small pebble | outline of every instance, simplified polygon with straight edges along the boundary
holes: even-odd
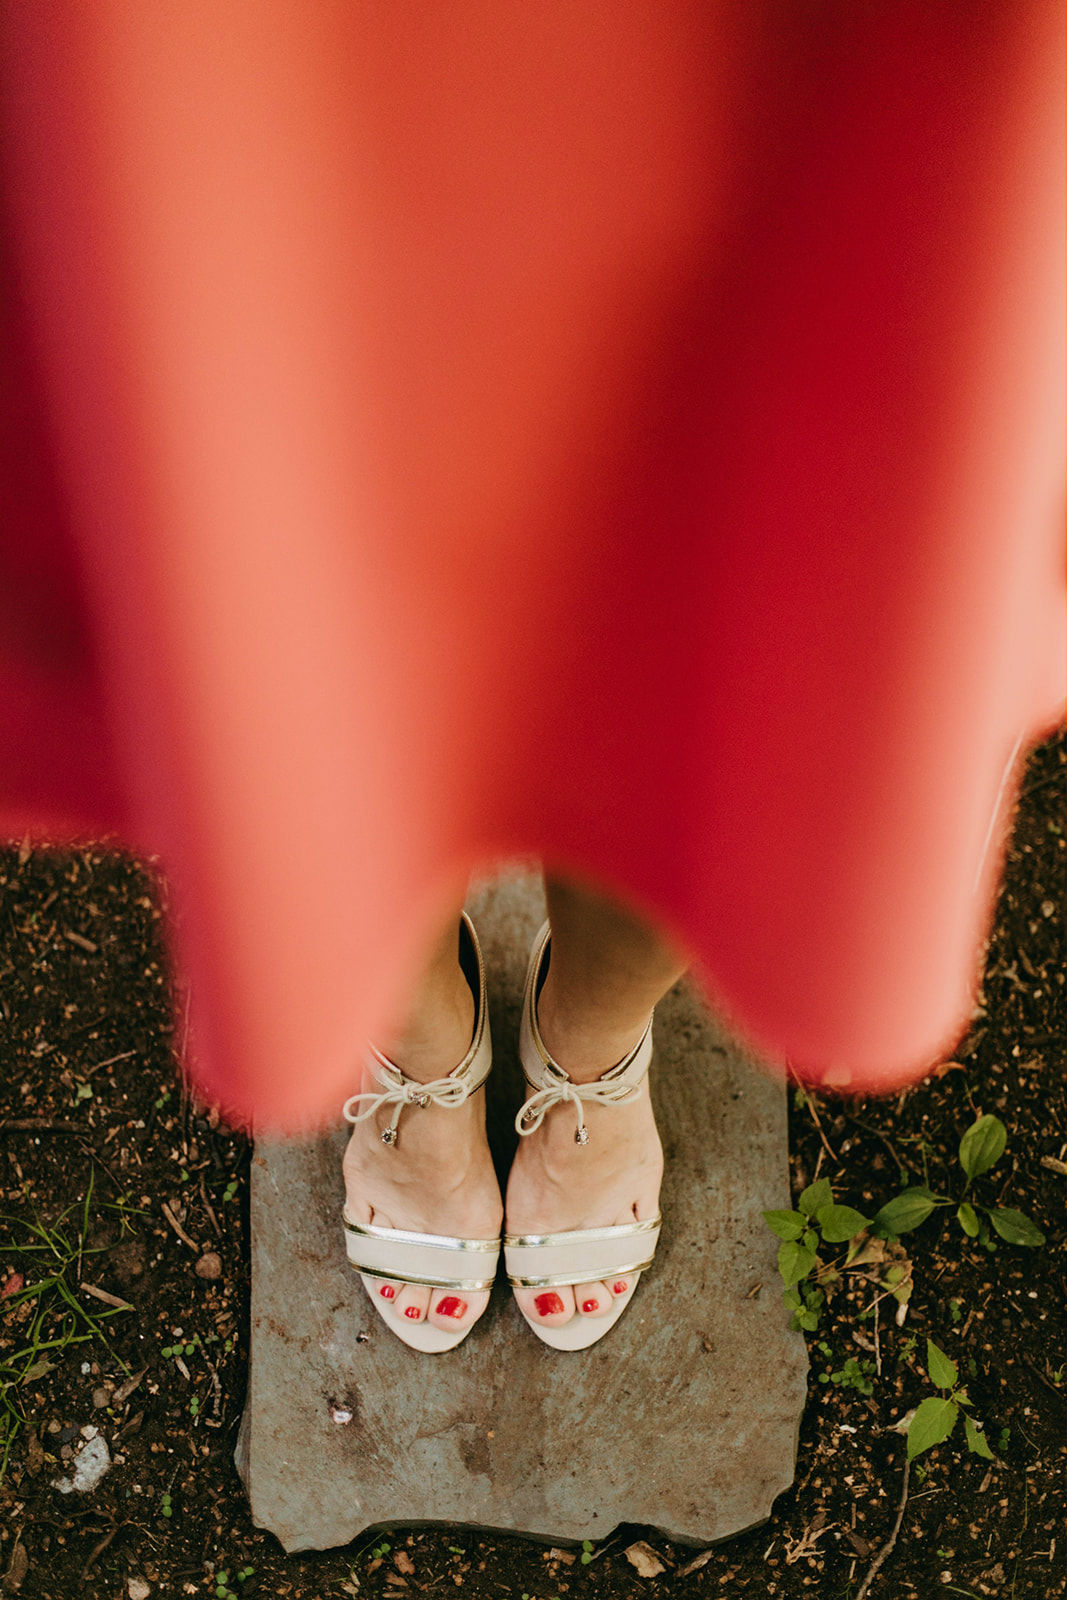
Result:
[[[108,1387],[102,1386],[93,1389],[92,1396],[92,1404],[95,1409],[104,1409],[109,1405],[111,1398],[111,1391]]]
[[[148,1600],[151,1593],[150,1585],[142,1578],[132,1577],[127,1580],[127,1590],[128,1600]]]
[[[222,1263],[220,1257],[214,1252],[205,1252],[196,1263],[195,1270],[197,1276],[206,1280],[216,1280],[222,1276]]]
[[[112,1464],[106,1440],[97,1436],[94,1428],[94,1435],[84,1446],[75,1460],[71,1477],[52,1480],[52,1486],[64,1494],[89,1492],[97,1486]]]

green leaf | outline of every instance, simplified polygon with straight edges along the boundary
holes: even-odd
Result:
[[[995,1459],[983,1432],[979,1430],[970,1416],[964,1414],[965,1437],[968,1448],[973,1453],[988,1459]]]
[[[937,1197],[925,1186],[913,1186],[901,1192],[880,1209],[873,1220],[872,1227],[882,1233],[897,1235],[911,1231],[925,1221],[938,1203]]]
[[[965,1233],[972,1238],[977,1238],[979,1230],[979,1219],[972,1205],[967,1202],[962,1202],[957,1209],[957,1217]]]
[[[801,1213],[790,1210],[771,1210],[762,1212],[763,1218],[774,1233],[782,1240],[791,1240],[798,1239],[806,1226],[805,1218]]]
[[[979,1176],[993,1166],[1003,1153],[1006,1145],[1006,1130],[1004,1124],[995,1116],[985,1115],[978,1118],[964,1134],[959,1147],[959,1160],[969,1179]]]
[[[823,1238],[828,1243],[844,1242],[853,1238],[868,1226],[868,1219],[851,1207],[831,1203],[820,1208],[815,1219],[821,1229]]]
[[[1045,1244],[1045,1236],[1037,1226],[1022,1213],[1011,1208],[1001,1208],[989,1210],[989,1219],[997,1233],[1009,1243],[1035,1248]]]
[[[832,1190],[829,1180],[823,1178],[807,1186],[800,1196],[798,1202],[799,1210],[811,1218],[823,1206],[832,1202]]]
[[[942,1397],[926,1397],[917,1409],[907,1432],[907,1457],[909,1461],[922,1452],[942,1442],[950,1436],[959,1413],[952,1400]]]
[[[938,1388],[947,1389],[954,1388],[958,1379],[958,1369],[956,1364],[928,1338],[927,1343],[927,1370],[931,1380]]]
[[[797,1241],[786,1241],[781,1244],[778,1254],[778,1267],[784,1283],[787,1288],[791,1287],[810,1272],[817,1258],[814,1250],[806,1249]]]

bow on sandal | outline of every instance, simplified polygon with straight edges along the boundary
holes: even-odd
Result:
[[[591,1083],[574,1083],[543,1045],[537,1019],[537,1000],[547,967],[550,927],[546,921],[535,940],[525,981],[519,1043],[520,1062],[528,1085],[534,1090],[517,1114],[515,1127],[522,1138],[535,1133],[553,1105],[571,1104],[576,1114],[575,1142],[583,1146],[589,1141],[582,1108],[586,1103],[617,1104],[636,1096],[649,1067],[652,1053],[652,1018],[639,1042],[625,1058]],[[662,1223],[658,1212],[654,1218],[621,1225],[538,1235],[504,1235],[504,1251],[508,1281],[514,1289],[566,1286],[624,1276],[631,1278],[651,1265]],[[557,1349],[582,1349],[596,1342],[612,1328],[632,1297],[632,1291],[615,1302],[609,1316],[594,1318],[575,1316],[560,1327],[536,1323],[523,1310],[523,1315],[541,1340]]]
[[[353,1268],[359,1272],[375,1306],[391,1331],[414,1349],[435,1353],[456,1347],[470,1329],[454,1333],[424,1322],[406,1326],[387,1317],[368,1281],[368,1275],[434,1288],[469,1292],[490,1290],[495,1280],[501,1238],[475,1239],[421,1233],[353,1222],[343,1210],[347,1257]],[[423,1084],[410,1079],[371,1044],[367,1049],[366,1066],[381,1088],[352,1095],[343,1105],[343,1117],[354,1125],[374,1116],[382,1107],[392,1107],[391,1123],[380,1133],[383,1145],[397,1146],[400,1118],[406,1108],[459,1107],[483,1084],[491,1067],[492,1051],[487,1009],[484,965],[473,925],[464,911],[460,928],[460,962],[477,1004],[472,1042],[465,1058],[445,1077]]]

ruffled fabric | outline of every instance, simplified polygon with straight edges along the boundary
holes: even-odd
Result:
[[[0,827],[59,839],[105,832],[161,857],[173,884],[173,948],[191,994],[191,1065],[204,1091],[237,1115],[288,1128],[326,1118],[357,1086],[362,1039],[380,1033],[442,911],[482,859],[531,854],[614,887],[685,940],[716,999],[768,1056],[812,1081],[880,1091],[908,1081],[944,1049],[966,1017],[1021,752],[1058,713],[1062,660],[1061,18],[1043,2],[804,6],[446,0],[425,5],[55,0],[6,10],[2,103],[4,265],[0,553]]]

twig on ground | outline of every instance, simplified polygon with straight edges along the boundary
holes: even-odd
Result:
[[[1067,1393],[1063,1387],[1056,1385],[1029,1357],[1023,1356],[1024,1362],[1047,1387],[1062,1400],[1067,1397]]]
[[[161,1207],[164,1216],[172,1228],[183,1242],[193,1250],[199,1253],[200,1247],[185,1230],[166,1201],[163,1201]]]
[[[886,1146],[900,1170],[915,1173],[918,1169],[902,1157],[893,1142],[882,1131],[845,1110],[843,1114],[847,1120],[868,1134],[879,1139]]]
[[[82,1582],[86,1579],[92,1567],[98,1559],[110,1545],[124,1524],[120,1523],[115,1523],[94,1547],[89,1556],[82,1570],[81,1576]]]
[[[131,1049],[96,1063],[80,1072],[81,1079],[87,1079],[102,1069],[135,1056],[139,1052]]]
[[[815,1097],[812,1091],[805,1087],[805,1104],[810,1113],[824,1149],[836,1166],[840,1165],[839,1157],[835,1153],[825,1136],[815,1103]]]
[[[1044,1168],[1061,1176],[1067,1176],[1067,1163],[1049,1155],[1045,1155],[1040,1158],[1040,1165]]]
[[[35,1133],[81,1133],[85,1131],[81,1124],[67,1121],[50,1121],[32,1117],[20,1119],[10,1119],[0,1122],[0,1132],[17,1131]]]
[[[902,1522],[907,1501],[910,1472],[910,1460],[905,1458],[902,1490],[896,1518],[889,1537],[873,1561],[854,1600],[865,1600],[870,1588],[872,1581],[895,1546]]]
[[[203,1349],[201,1354],[210,1371],[211,1379],[213,1420],[205,1415],[203,1419],[207,1427],[218,1428],[223,1426],[221,1415],[221,1408],[223,1396],[222,1388],[217,1369]]]
[[[83,1281],[80,1285],[81,1290],[103,1303],[116,1309],[133,1310],[131,1303],[116,1296],[90,1283]]]
[[[200,1194],[205,1211],[218,1237],[222,1238],[222,1231],[217,1217],[212,1207],[207,1194],[205,1178],[201,1172],[199,1183]]]
[[[879,1302],[877,1298],[874,1303],[874,1322],[873,1326],[874,1336],[874,1348],[876,1368],[876,1375],[880,1378],[882,1373],[879,1331]]]

